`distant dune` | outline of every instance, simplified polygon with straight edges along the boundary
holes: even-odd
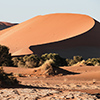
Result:
[[[8,28],[12,26],[17,25],[17,23],[14,24],[6,22],[0,22],[0,30],[2,30]]]
[[[58,14],[50,14],[42,16],[38,16],[19,24],[19,25],[12,27],[2,31],[0,31],[0,44],[8,46],[10,48],[10,52],[11,52],[13,56],[18,56],[28,54],[35,53],[39,55],[46,53],[53,52],[58,53],[63,57],[68,57],[70,58],[75,55],[80,55],[84,57],[84,58],[93,57],[100,57],[100,42],[99,44],[100,36],[100,23],[95,20],[92,18],[86,15],[78,14],[60,13],[56,13]],[[24,51],[25,48],[25,53]]]

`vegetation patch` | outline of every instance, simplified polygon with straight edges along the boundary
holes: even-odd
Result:
[[[40,56],[42,57],[39,57],[35,54],[29,55],[31,56],[18,57],[14,57],[12,58],[13,64],[15,67],[22,67],[31,68],[35,68],[40,66],[46,61],[51,59],[55,62],[56,66],[67,66],[68,65],[65,58],[60,57],[57,53],[48,53],[50,54],[46,53],[42,55]]]
[[[52,59],[55,63],[55,65],[59,67],[60,66],[70,66],[78,64],[83,64],[89,66],[100,66],[100,58],[89,58],[86,60],[84,60],[82,56],[76,55],[78,56],[73,56],[73,59],[70,59],[66,57],[67,58],[62,58],[59,54],[55,53],[46,53],[41,55],[41,57],[37,56],[37,54],[26,55],[23,57],[11,57],[11,54],[9,52],[9,48],[5,46],[1,46],[0,44],[0,66],[7,66],[20,67],[31,68],[35,68],[40,66],[45,63],[45,61]]]

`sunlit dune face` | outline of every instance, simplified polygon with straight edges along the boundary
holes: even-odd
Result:
[[[22,23],[18,25],[5,30],[0,32],[0,43],[5,45],[9,47],[11,53],[15,52],[23,48],[24,48],[28,47],[32,45],[36,45],[48,43],[55,42],[70,38],[81,34],[89,30],[93,27],[95,23],[93,19],[90,17],[86,15],[76,14],[48,14],[50,15],[38,16],[33,18]]]
[[[12,56],[22,55],[26,55],[33,54],[33,52],[27,47],[28,48],[23,48],[13,53]]]

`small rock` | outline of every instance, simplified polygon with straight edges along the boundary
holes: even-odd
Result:
[[[53,90],[50,92],[53,93],[59,94],[61,92]]]
[[[0,92],[0,94],[3,94],[5,92]]]
[[[18,91],[17,90],[13,90],[14,93],[20,95]]]
[[[74,99],[74,96],[71,94],[70,94],[66,96],[66,99]]]
[[[66,97],[64,96],[60,96],[60,98],[64,99]]]
[[[57,87],[61,87],[59,85],[55,85]]]
[[[96,79],[93,79],[92,83],[93,82],[94,85],[96,83]]]
[[[81,85],[76,85],[76,87],[81,87]]]
[[[36,100],[41,99],[39,97],[35,97],[34,100]]]
[[[100,98],[100,93],[97,93],[96,96],[99,100]]]

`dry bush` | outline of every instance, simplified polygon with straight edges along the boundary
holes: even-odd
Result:
[[[49,75],[53,75],[55,73],[53,69],[54,66],[56,66],[54,61],[51,59],[47,60],[42,64],[43,65],[39,67],[38,70],[41,70],[42,74]]]

